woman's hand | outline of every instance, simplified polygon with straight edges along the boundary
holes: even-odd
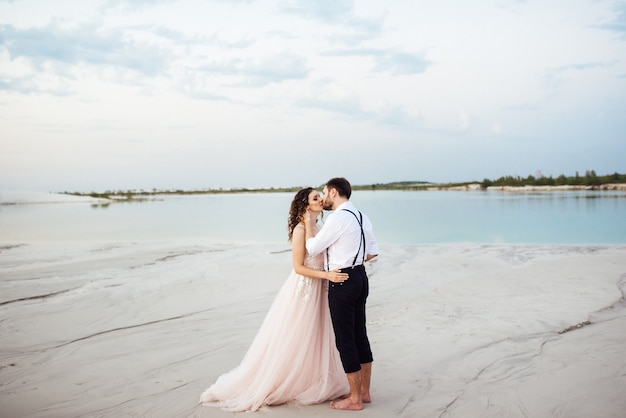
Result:
[[[304,224],[305,228],[305,229],[310,228],[311,224],[311,214],[308,207],[302,216],[303,218],[302,220]]]
[[[339,270],[334,270],[327,272],[327,279],[332,282],[337,283],[342,283],[346,280],[347,280],[349,276],[347,273],[343,273]]]

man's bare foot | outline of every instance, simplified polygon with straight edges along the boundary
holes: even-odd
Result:
[[[363,404],[359,402],[353,402],[349,397],[343,399],[339,401],[332,401],[330,404],[330,408],[340,410],[362,410],[363,408]]]
[[[371,397],[369,393],[367,394],[362,394],[362,402],[365,403],[371,403]],[[347,399],[350,395],[348,394],[341,396],[341,399]]]

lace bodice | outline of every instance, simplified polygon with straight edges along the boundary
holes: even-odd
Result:
[[[320,254],[316,256],[310,256],[307,251],[306,257],[305,255],[304,265],[307,267],[318,270],[324,270],[324,258],[323,254]]]
[[[314,279],[300,275],[296,275],[298,282],[296,293],[303,301],[308,301],[310,298],[313,286],[320,286],[327,287],[327,282],[324,280]],[[324,270],[324,258],[322,254],[312,257],[307,253],[304,263],[307,267],[318,270]]]
[[[326,288],[327,284],[325,280],[314,279],[304,276],[295,274],[295,277],[297,281],[296,294],[302,301],[307,301],[311,298],[311,294],[314,286],[322,286]],[[324,270],[324,257],[323,253],[313,256],[312,256],[307,252],[305,256],[304,263],[305,266],[316,270]],[[319,227],[315,224],[315,233],[319,232]],[[299,224],[296,228],[304,228],[303,224]]]

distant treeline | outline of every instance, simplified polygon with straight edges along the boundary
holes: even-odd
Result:
[[[586,171],[584,176],[579,175],[578,171],[574,176],[566,176],[562,174],[555,178],[551,176],[540,176],[536,177],[531,175],[525,178],[517,176],[507,176],[501,177],[495,180],[485,179],[481,182],[481,187],[486,188],[490,186],[511,186],[515,187],[528,186],[562,186],[566,185],[577,186],[597,186],[605,184],[609,184],[626,183],[626,174],[620,174],[616,173],[609,175],[604,175],[598,176],[594,170]]]
[[[626,174],[615,174],[599,176],[593,170],[585,172],[585,176],[580,176],[578,172],[573,176],[558,175],[555,179],[551,176],[529,176],[525,178],[518,176],[504,176],[495,180],[485,179],[481,182],[475,181],[456,183],[438,184],[422,181],[408,181],[362,185],[353,185],[353,190],[427,190],[434,187],[438,189],[455,188],[467,186],[471,184],[479,184],[482,189],[492,186],[510,186],[514,187],[533,186],[562,186],[566,185],[577,186],[598,186],[606,184],[626,183]],[[72,192],[66,191],[61,193],[70,195],[85,196],[96,198],[114,199],[120,201],[136,201],[148,196],[163,195],[178,195],[250,193],[287,192],[297,192],[302,186],[293,186],[295,187],[269,188],[203,189],[193,190],[171,189],[164,190],[154,189],[147,191],[142,189],[138,190],[109,190],[102,192]],[[320,185],[320,189],[324,186]]]
[[[214,194],[258,193],[265,192],[293,192],[297,191],[302,187],[288,187],[284,188],[269,188],[265,189],[261,188],[209,189],[183,190],[184,189],[159,189],[145,190],[141,189],[123,190],[107,190],[103,192],[72,192],[66,191],[60,193],[64,194],[79,196],[86,196],[98,198],[135,201],[149,196],[162,195],[191,195]]]

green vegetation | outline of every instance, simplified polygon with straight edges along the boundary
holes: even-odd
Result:
[[[525,178],[517,176],[509,176],[501,177],[495,180],[485,179],[481,182],[475,181],[471,182],[438,184],[421,181],[408,181],[362,185],[353,185],[353,190],[395,190],[416,191],[434,188],[442,190],[467,187],[471,185],[479,185],[482,190],[492,186],[510,186],[514,187],[535,186],[565,186],[563,185],[594,187],[609,184],[626,184],[626,174],[615,174],[599,176],[592,170],[586,172],[584,176],[580,176],[578,172],[573,176],[560,175],[556,178],[530,175]],[[184,190],[180,189],[172,190],[162,190],[154,189],[150,191],[142,190],[125,190],[82,193],[84,192],[61,192],[69,195],[84,196],[121,202],[132,202],[146,200],[149,196],[168,195],[228,194],[241,193],[295,192],[302,186],[271,188],[253,188]]]
[[[481,182],[481,187],[484,189],[490,186],[512,186],[516,187],[531,186],[562,186],[566,185],[577,186],[598,186],[606,184],[613,184],[626,183],[626,174],[620,174],[616,173],[609,175],[600,176],[596,175],[595,171],[586,171],[585,176],[580,176],[578,172],[573,176],[567,177],[562,174],[555,178],[551,176],[547,177],[542,176],[536,177],[530,175],[525,178],[511,176],[501,177],[496,180],[492,180],[486,179]]]
[[[382,184],[380,183],[368,185],[352,185],[353,190],[409,190],[407,191],[416,190],[425,190],[429,187],[434,185],[431,183],[420,181],[405,181],[401,182],[397,182],[387,183]],[[322,185],[320,189],[324,186]]]
[[[146,200],[147,197],[161,195],[190,195],[213,194],[259,193],[276,192],[297,192],[302,187],[287,187],[285,188],[263,188],[251,189],[247,188],[227,189],[210,189],[190,190],[174,189],[162,190],[154,189],[147,191],[142,189],[134,190],[116,190],[118,191],[109,190],[102,192],[68,192],[70,191],[60,192],[63,194],[79,196],[85,196],[103,199],[110,199],[122,202],[129,201]]]

